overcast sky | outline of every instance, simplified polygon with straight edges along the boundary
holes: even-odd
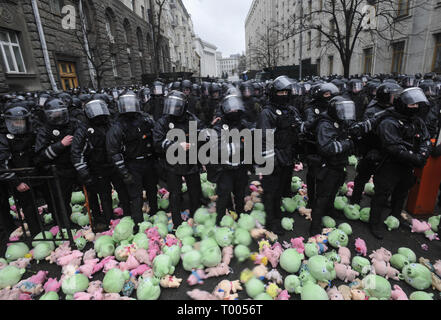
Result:
[[[241,53],[245,51],[245,20],[252,2],[252,0],[182,0],[185,6],[192,18],[195,32],[202,40],[209,42],[218,47],[218,51],[221,51],[224,57],[228,57],[231,54]]]

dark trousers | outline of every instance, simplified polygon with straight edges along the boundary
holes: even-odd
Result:
[[[263,201],[269,222],[277,223],[279,226],[282,216],[281,208],[281,203],[283,195],[283,189],[286,185],[288,179],[290,181],[292,173],[292,166],[284,166],[282,167],[276,167],[271,175],[265,176],[263,178],[262,185],[264,192],[263,197]]]
[[[360,161],[357,167],[357,175],[354,181],[354,186],[353,193],[351,199],[351,204],[359,204],[361,201],[365,186],[369,181],[372,176],[375,172],[377,165],[371,161],[364,158],[360,160]]]
[[[308,192],[308,202],[307,207],[312,209],[312,207],[315,201],[317,191],[316,188],[316,179],[319,169],[320,171],[321,164],[314,161],[307,160],[307,170],[306,181]]]
[[[18,206],[23,210],[24,217],[27,224],[32,237],[36,236],[41,230],[38,221],[38,209],[36,203],[34,203],[32,198],[31,191],[21,192],[14,190],[14,195],[18,202]]]
[[[182,206],[181,192],[182,184],[182,176],[169,171],[167,173],[167,182],[168,190],[170,193],[169,202],[170,200],[170,206],[169,211],[171,211],[174,225],[175,227],[179,226],[182,222],[181,214]],[[200,179],[199,172],[191,175],[184,175],[187,186],[190,199],[190,211],[191,217],[195,212],[201,205],[201,200],[202,192]]]
[[[322,218],[327,215],[327,212],[333,211],[333,204],[339,189],[344,182],[346,175],[343,167],[337,167],[331,168],[327,167],[323,167],[318,170],[316,181],[316,196],[312,208],[312,215],[311,233],[320,233]]]
[[[382,223],[381,214],[387,207],[389,197],[391,197],[391,206],[392,210],[391,215],[397,218],[399,218],[409,191],[416,182],[416,178],[413,173],[413,169],[394,163],[386,163],[378,169],[374,177],[375,193],[372,199],[370,218],[370,225],[378,227]]]
[[[10,215],[9,196],[8,183],[4,182],[0,182],[0,227],[3,233],[5,233],[7,238],[9,237],[10,233],[11,233],[17,228],[14,222],[14,220],[11,214]]]
[[[219,223],[225,214],[231,200],[231,192],[234,196],[235,211],[239,214],[243,212],[244,208],[244,200],[248,179],[247,169],[239,169],[237,170],[225,170],[220,173],[217,183],[217,193],[218,197],[217,202],[217,222]]]
[[[108,225],[113,217],[112,192],[112,184],[118,194],[120,204],[126,216],[130,216],[130,204],[127,189],[118,173],[114,170],[111,175],[97,174],[94,175],[94,183],[87,188],[88,192],[91,209],[94,220],[101,222]],[[92,204],[91,195],[93,198],[93,193],[100,201],[101,207]]]
[[[130,209],[131,215],[136,224],[140,223],[144,221],[142,209],[144,201],[142,193],[144,189],[146,191],[150,209],[150,214],[153,215],[158,211],[157,196],[157,190],[158,178],[156,170],[156,164],[154,159],[144,159],[142,160],[134,160],[126,162],[127,168],[133,177],[134,183],[127,185],[127,190],[130,203]]]

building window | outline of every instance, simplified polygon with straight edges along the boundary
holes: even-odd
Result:
[[[146,16],[145,15],[145,10],[144,6],[141,6],[141,12],[143,20],[145,20]]]
[[[394,73],[402,73],[402,69],[404,54],[405,42],[404,41],[400,42],[399,42],[392,45],[393,49],[392,64],[391,72]]]
[[[5,63],[7,73],[26,73],[26,68],[24,62],[22,53],[19,41],[18,33],[12,31],[0,30],[0,45],[4,63]]]
[[[320,76],[321,74],[321,59],[317,59],[316,62],[316,67],[317,75]]]
[[[398,4],[397,17],[401,17],[409,15],[409,1],[411,0],[398,0]]]
[[[369,48],[364,50],[364,73],[372,73],[373,59],[373,49],[371,48]]]
[[[437,34],[435,37],[435,50],[433,62],[432,71],[434,72],[441,73],[441,34]]]
[[[118,73],[116,65],[116,58],[114,54],[111,58],[112,69],[114,77],[118,77]]]
[[[322,34],[319,30],[318,32],[317,43],[317,47],[319,48],[321,47],[322,35]]]
[[[329,75],[332,75],[333,73],[333,68],[334,58],[333,56],[329,56],[328,58],[329,66]]]
[[[58,15],[61,15],[61,9],[63,8],[64,4],[63,0],[50,0],[49,3],[51,12]]]
[[[311,37],[311,32],[310,30],[307,34],[307,50],[311,50],[311,40],[312,42]]]
[[[135,0],[132,0],[131,3],[133,12],[134,10],[135,12],[136,6]]]
[[[111,19],[107,13],[106,15],[105,24],[107,36],[110,42],[110,43],[114,43],[114,39],[113,32],[114,30],[112,26],[114,25],[111,23]]]

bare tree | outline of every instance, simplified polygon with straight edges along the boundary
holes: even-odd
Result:
[[[260,69],[276,67],[280,56],[279,46],[283,39],[279,35],[277,26],[272,25],[266,27],[263,32],[256,32],[256,39],[250,47],[249,50],[249,56],[251,63],[257,65]]]
[[[128,62],[122,62],[115,58],[123,54],[128,54],[127,46],[114,41],[110,41],[105,32],[97,32],[96,28],[96,24],[87,21],[86,16],[81,8],[80,13],[79,28],[75,28],[75,36],[87,60],[89,71],[91,74],[91,78],[95,78],[96,82],[96,89],[101,89],[103,81],[107,73],[114,69],[128,64]],[[91,83],[95,85],[93,79]]]
[[[246,64],[247,60],[246,62],[246,56],[243,54],[242,54],[239,59],[238,69],[238,73],[241,74],[247,70]]]
[[[162,47],[163,39],[161,32],[164,7],[168,0],[150,0],[151,16],[152,14],[151,21],[152,25],[153,41],[153,52],[152,52],[154,64],[154,71],[157,77],[159,76],[160,70],[160,61],[162,54],[161,45]]]
[[[325,48],[334,48],[339,54],[344,70],[344,76],[348,78],[350,71],[350,67],[351,61],[354,51],[358,44],[364,40],[366,34],[370,35],[369,39],[382,39],[387,41],[391,41],[395,40],[401,36],[409,36],[409,30],[405,26],[406,21],[402,20],[412,9],[424,10],[428,10],[432,0],[405,1],[395,0],[321,0],[319,8],[312,8],[312,1],[309,2],[309,8],[304,8],[303,15],[299,16],[294,15],[289,18],[288,28],[285,30],[278,28],[277,33],[285,40],[291,38],[300,33],[316,30],[322,43]]]

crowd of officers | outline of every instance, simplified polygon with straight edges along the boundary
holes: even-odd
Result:
[[[292,196],[291,183],[294,165],[302,160],[307,170],[308,206],[312,211],[311,236],[320,233],[322,217],[331,213],[335,196],[345,180],[348,157],[355,154],[360,158],[351,204],[360,204],[365,184],[374,176],[375,194],[371,201],[370,230],[376,238],[382,239],[381,215],[384,211],[402,220],[400,215],[409,190],[415,184],[414,169],[424,167],[430,155],[439,156],[440,106],[441,78],[431,73],[424,75],[399,75],[354,76],[349,79],[336,76],[298,81],[282,76],[265,83],[255,81],[217,82],[196,84],[186,80],[165,84],[158,80],[150,86],[105,89],[98,92],[80,88],[65,92],[14,93],[1,96],[0,113],[0,173],[0,226],[3,242],[16,227],[9,210],[8,198],[13,195],[22,209],[32,236],[40,232],[35,206],[31,192],[49,206],[49,212],[62,212],[61,204],[51,194],[51,185],[38,180],[22,180],[22,173],[9,171],[18,168],[34,168],[33,175],[51,175],[50,167],[55,166],[60,182],[62,198],[67,214],[71,213],[71,193],[84,187],[88,192],[94,227],[97,231],[105,231],[113,217],[112,190],[116,190],[125,215],[133,218],[136,224],[143,221],[143,191],[147,197],[151,216],[158,211],[157,198],[158,185],[163,184],[170,193],[170,210],[175,228],[181,223],[183,209],[190,209],[190,216],[202,205],[207,205],[202,196],[200,173],[206,170],[210,181],[217,184],[217,223],[230,209],[242,214],[250,175],[254,175],[257,165],[244,164],[244,142],[223,141],[221,132],[236,129],[262,129],[264,138],[267,130],[274,132],[274,148],[266,149],[265,138],[262,142],[262,157],[274,160],[275,166],[273,174],[261,176],[264,191],[263,200],[269,225],[274,233],[283,234],[281,204],[282,197]],[[227,150],[230,159],[214,165],[189,164],[170,164],[166,158],[167,149],[178,144],[185,152],[202,146],[166,138],[169,130],[181,129],[188,134],[190,121],[197,123],[198,132],[209,127],[219,133],[216,142],[207,138],[206,143],[217,143],[219,149]],[[184,208],[181,188],[184,180],[188,186],[189,206]]]

